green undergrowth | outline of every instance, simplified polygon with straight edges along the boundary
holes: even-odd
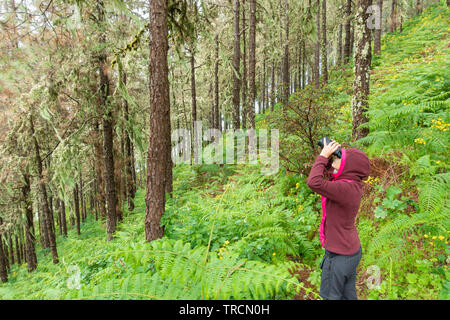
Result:
[[[165,237],[150,244],[145,241],[144,225],[145,213],[144,190],[138,190],[134,212],[125,212],[124,220],[120,225],[113,241],[107,243],[103,224],[91,216],[82,224],[80,237],[71,229],[67,238],[58,237],[59,265],[53,265],[48,250],[38,250],[39,268],[31,274],[27,273],[26,266],[13,266],[9,282],[0,287],[0,296],[4,299],[239,299],[291,299],[303,285],[288,272],[298,267],[285,256],[309,259],[313,258],[313,246],[308,239],[308,228],[304,228],[296,215],[296,202],[285,186],[287,182],[275,183],[276,176],[261,176],[258,166],[250,166],[237,169],[215,166],[195,168],[187,166],[176,166],[174,173],[174,194],[167,204],[167,210],[162,222],[165,226]],[[208,185],[202,185],[200,180],[208,177]],[[311,211],[311,219],[317,220]]]

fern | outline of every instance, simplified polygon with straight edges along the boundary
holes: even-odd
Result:
[[[441,231],[448,231],[450,224],[450,205],[448,197],[450,184],[450,175],[447,173],[433,176],[419,184],[419,212],[411,216],[401,215],[383,226],[376,236],[371,242],[369,246],[369,252],[373,254],[388,245],[390,245],[380,258],[384,263],[390,257],[398,257],[405,252],[404,240],[409,232],[416,230],[419,226],[431,228]]]
[[[207,263],[202,263],[206,248],[202,247],[191,248],[189,244],[164,238],[151,243],[147,252],[148,260],[154,267],[154,272],[133,274],[121,279],[114,279],[99,285],[90,284],[77,291],[71,291],[63,298],[74,299],[222,299],[268,299],[288,297],[298,292],[303,286],[289,273],[289,269],[295,267],[292,261],[277,265],[271,265],[256,261],[251,261],[239,258],[233,251],[225,255],[220,260],[214,252],[209,252]],[[134,251],[129,250],[129,255],[135,255]]]

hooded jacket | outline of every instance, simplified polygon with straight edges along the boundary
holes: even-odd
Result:
[[[329,173],[329,159],[320,155],[317,156],[311,170],[307,180],[307,184],[312,190],[321,195],[322,209],[322,219],[320,229],[320,238],[322,246],[327,250],[334,253],[348,255],[356,253],[360,247],[360,242],[355,224],[355,219],[359,209],[362,195],[362,180],[366,179],[370,173],[370,164],[368,156],[362,151],[354,148],[345,149],[341,147],[341,163],[338,172],[331,174],[331,179],[327,180],[323,179],[324,173]]]

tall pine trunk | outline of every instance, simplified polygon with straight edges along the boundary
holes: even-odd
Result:
[[[220,123],[219,102],[219,40],[218,35],[216,35],[215,40],[215,59],[214,80],[214,106],[215,110],[214,115],[215,113],[214,128],[221,130],[220,129]]]
[[[102,145],[101,141],[102,139],[99,122],[95,120],[93,129],[94,143],[94,156],[95,160],[94,162],[96,178],[96,200],[100,214],[101,219],[106,219],[106,198],[105,191],[104,168],[104,158]],[[98,114],[101,115],[101,111],[98,107]]]
[[[7,259],[6,254],[3,247],[3,242],[2,235],[0,232],[0,280],[4,283],[8,282],[7,263]],[[0,227],[2,223],[3,222],[1,217],[0,220]]]
[[[355,141],[368,135],[368,128],[358,128],[362,124],[368,122],[368,117],[363,113],[369,109],[368,103],[369,91],[370,70],[371,56],[371,47],[370,43],[371,31],[367,25],[367,20],[369,16],[366,12],[368,8],[371,4],[371,0],[358,0],[357,5],[357,9],[355,23],[355,30],[356,46],[354,58],[355,64],[354,70],[355,76],[353,84],[352,112],[353,116],[353,125],[352,136]]]
[[[338,55],[337,63],[338,65],[342,65],[343,57],[342,38],[342,28],[343,30],[342,24],[339,24],[338,36],[337,45],[337,57]]]
[[[62,200],[60,200],[60,211],[61,217],[62,229],[63,235],[67,237],[67,222],[65,208],[65,202]]]
[[[319,66],[320,52],[320,0],[316,0],[317,11],[316,14],[316,24],[317,40],[315,44],[314,66],[313,80],[316,88],[319,88],[320,84]]]
[[[242,76],[242,129],[246,129],[247,125],[248,106],[247,99],[247,91],[248,87],[247,80],[247,61],[246,38],[246,31],[245,0],[243,0],[242,19],[242,24],[243,52],[242,63],[243,67]]]
[[[351,43],[351,13],[351,8],[352,0],[347,0],[345,10],[345,15],[346,19],[344,27],[345,34],[344,45],[343,55],[344,57],[344,63],[348,63],[350,59],[351,47],[350,49]]]
[[[374,55],[380,55],[381,53],[381,44],[382,24],[382,14],[383,0],[377,0],[377,5],[379,9],[380,20],[375,23],[379,23],[379,26],[375,29],[374,36]]]
[[[106,193],[107,211],[106,215],[107,219],[107,237],[108,241],[112,240],[116,227],[116,206],[117,202],[116,187],[114,173],[114,145],[113,140],[114,130],[112,106],[107,102],[110,95],[110,91],[109,74],[107,57],[103,47],[98,57],[98,63],[100,78],[100,95],[101,105],[103,109],[103,132],[104,144],[103,142],[105,177]],[[98,23],[101,29],[103,29],[105,24],[105,14],[103,0],[97,0],[97,7]],[[100,35],[98,40],[100,45],[107,43],[103,31]]]
[[[255,128],[255,110],[256,88],[256,82],[255,78],[256,76],[255,72],[256,62],[256,0],[250,0],[250,5],[249,38],[249,88],[250,86],[249,102],[248,117],[249,123],[248,128]]]
[[[321,41],[322,63],[321,62],[322,70],[322,80],[323,84],[327,84],[328,82],[328,78],[327,59],[327,40],[326,31],[327,33],[326,26],[326,16],[327,12],[326,7],[326,1],[328,0],[322,0],[322,37]]]
[[[392,0],[391,5],[390,22],[390,31],[391,33],[395,31],[397,27],[397,15],[396,10],[397,12],[397,0]]]
[[[77,182],[73,190],[74,206],[76,221],[76,226],[77,234],[80,235],[80,213],[79,194],[79,187]]]
[[[284,44],[283,67],[283,84],[282,99],[282,103],[285,107],[288,104],[290,88],[289,79],[290,79],[289,74],[289,44],[288,46],[289,40],[289,16],[288,14],[289,10],[288,1],[286,0],[284,2],[284,25],[285,31]]]
[[[150,0],[150,47],[149,75],[150,105],[150,128],[148,156],[145,231],[146,241],[151,241],[163,237],[164,233],[164,229],[161,225],[161,219],[164,213],[165,207],[165,193],[167,158],[168,153],[166,149],[170,140],[170,111],[169,96],[168,63],[167,59],[168,53],[168,5],[167,0]]]
[[[40,149],[35,133],[34,125],[33,121],[33,117],[31,114],[29,119],[30,123],[30,128],[35,150],[35,156],[37,168],[38,170],[39,188],[42,204],[43,222],[45,225],[48,236],[49,245],[51,250],[53,263],[56,264],[59,262],[58,257],[55,234],[52,228],[52,223],[53,223],[51,219],[48,201],[46,187],[46,183],[45,178],[43,174],[43,164],[42,159],[40,153]]]
[[[232,111],[233,125],[234,129],[240,129],[240,93],[241,79],[240,70],[240,28],[239,24],[240,16],[240,0],[234,0],[234,42],[233,49],[234,47],[233,60],[233,97],[232,101],[233,107]]]

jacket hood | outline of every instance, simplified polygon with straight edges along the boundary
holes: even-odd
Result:
[[[347,149],[341,148],[341,154],[342,154],[340,167],[337,173],[333,175],[334,179],[338,180],[345,179],[349,179],[357,181],[361,181],[366,179],[370,174],[370,162],[368,156],[362,151],[358,149],[354,148],[349,148]]]

